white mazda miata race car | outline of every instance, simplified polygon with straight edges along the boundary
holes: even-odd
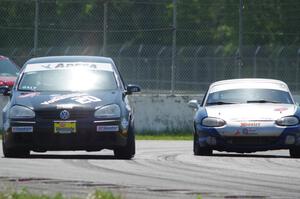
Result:
[[[196,113],[194,119],[194,155],[211,155],[213,150],[244,153],[278,149],[289,149],[291,157],[300,158],[300,125],[299,121],[300,115],[300,110],[294,101],[287,85],[283,81],[268,79],[234,79],[230,80],[219,81],[211,84],[201,103],[196,100],[191,100],[188,105],[195,109]]]

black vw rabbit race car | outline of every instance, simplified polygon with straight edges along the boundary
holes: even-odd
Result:
[[[127,96],[135,92],[139,92],[140,88],[135,85],[128,85],[125,87],[120,74],[112,59],[104,57],[88,56],[56,56],[54,57],[47,57],[33,58],[26,62],[20,73],[12,90],[7,87],[0,87],[0,89],[3,95],[10,95],[10,100],[3,110],[3,125],[4,129],[3,138],[3,152],[5,157],[25,157],[29,155],[30,151],[41,152],[52,150],[77,150],[96,151],[104,149],[112,149],[116,158],[127,159],[131,159],[135,153],[134,118],[128,100]]]

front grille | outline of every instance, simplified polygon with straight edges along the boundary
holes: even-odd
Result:
[[[49,110],[45,111],[36,111],[36,117],[42,119],[61,119],[60,116],[60,114],[62,110]],[[84,110],[68,110],[70,114],[70,118],[68,119],[75,119],[86,118],[91,116],[94,114],[90,111]]]
[[[276,142],[278,139],[278,137],[274,137],[274,136],[272,137],[226,137],[224,138],[227,144],[234,145],[268,145],[276,143]]]

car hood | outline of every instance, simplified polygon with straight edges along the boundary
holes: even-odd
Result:
[[[100,107],[106,105],[115,103],[119,105],[122,93],[119,91],[94,91],[92,92],[57,92],[59,93],[51,92],[17,92],[15,98],[16,101],[15,104],[23,105],[35,110],[50,109],[54,108],[55,109],[71,109],[79,107],[81,108],[90,109],[94,110]]]
[[[2,85],[1,84],[0,82],[0,84],[0,86],[5,86],[13,87],[11,86],[13,86],[16,79],[16,77],[14,76],[0,76],[0,81],[1,82],[3,82]]]
[[[287,116],[294,115],[297,110],[297,106],[293,104],[235,104],[233,105],[227,105],[207,106],[206,109],[207,115],[210,117],[214,117],[221,118],[228,121],[244,121],[257,120],[264,121],[275,120],[282,117]]]

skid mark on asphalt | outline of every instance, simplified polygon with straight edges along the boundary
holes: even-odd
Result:
[[[111,164],[108,169],[105,165],[99,166],[84,160],[76,161],[72,161],[76,166],[80,166],[86,168],[101,171],[105,170],[106,172],[119,173],[126,175],[142,177],[146,180],[149,179],[163,180],[169,182],[177,182],[182,183],[189,186],[210,187],[212,186],[220,190],[224,189],[226,186],[225,190],[229,188],[232,189],[239,186],[240,191],[248,191],[251,186],[252,190],[256,190],[258,186],[263,186],[269,189],[281,189],[277,186],[273,186],[269,185],[275,183],[273,184],[277,185],[277,183],[272,181],[264,181],[270,184],[267,186],[261,182],[259,184],[256,179],[251,179],[250,178],[251,182],[245,182],[246,178],[234,178],[237,176],[229,175],[224,175],[216,174],[215,172],[208,169],[206,171],[192,170],[188,169],[190,168],[166,165],[165,162],[175,161],[176,157],[180,154],[170,154],[168,155],[163,155],[157,156],[158,161],[151,162],[151,161],[145,163],[146,166],[142,164],[139,162],[141,169],[134,168],[134,171],[128,171],[126,172],[122,171],[118,168],[111,168]],[[153,164],[158,168],[154,168],[148,172],[147,172],[148,168],[146,167],[150,164]],[[153,175],[146,175],[138,173],[137,170],[143,171],[144,173],[149,173]],[[161,172],[155,174],[161,177],[155,176],[152,174],[155,170]],[[198,178],[206,179],[199,182],[200,181],[194,181]],[[127,163],[132,164],[133,161],[127,161]],[[138,162],[136,159],[134,163]],[[172,175],[174,173],[177,175]]]
[[[125,199],[136,198],[165,199],[169,198],[194,199],[200,194],[202,198],[243,199],[270,198],[274,199],[281,198],[299,198],[300,189],[299,160],[287,158],[286,153],[278,152],[273,152],[250,155],[219,153],[209,157],[193,156],[191,142],[172,142],[138,141],[137,154],[133,160],[118,160],[113,158],[111,151],[98,153],[73,152],[61,153],[52,152],[41,155],[35,155],[30,159],[0,159],[1,163],[4,167],[0,171],[3,174],[24,176],[16,178],[0,178],[0,189],[3,182],[14,183],[20,186],[26,185],[30,188],[43,191],[48,190],[65,193],[83,194],[90,190],[101,189],[106,189],[122,193]],[[272,155],[277,153],[281,155]]]
[[[187,189],[176,189],[150,188],[139,186],[128,186],[113,184],[105,184],[86,181],[63,180],[40,178],[20,178],[4,177],[0,177],[1,183],[9,182],[11,183],[15,183],[15,187],[18,191],[18,186],[20,190],[23,187],[27,187],[27,190],[41,191],[41,192],[45,193],[45,191],[51,193],[51,189],[58,190],[58,187],[61,188],[61,192],[68,195],[84,195],[89,189],[91,192],[91,188],[96,188],[96,189],[116,191],[123,194],[127,192],[133,193],[141,196],[138,198],[148,198],[144,196],[146,195],[150,196],[154,198],[158,197],[161,198],[181,198],[180,194],[181,195],[187,195],[194,196],[193,198],[200,194],[203,196],[215,197],[216,195],[215,193],[205,192],[197,192],[193,190]]]
[[[209,186],[207,186],[207,182],[201,182],[195,183],[194,178],[187,180],[184,178],[178,178],[174,175],[171,179],[168,174],[169,173],[164,172],[160,172],[159,175],[153,173],[153,171],[148,171],[150,172],[145,171],[145,167],[141,170],[144,173],[149,173],[149,175],[142,174],[136,172],[136,170],[128,172],[120,171],[120,169],[112,168],[108,168],[103,166],[91,164],[89,161],[83,160],[75,160],[73,161],[67,160],[69,164],[74,164],[77,166],[85,168],[92,169],[98,172],[105,172],[114,173],[115,176],[120,176],[120,174],[125,175],[125,178],[130,178],[133,183],[135,180],[135,176],[141,179],[137,180],[135,181],[138,182],[141,180],[145,182],[151,180],[155,180],[155,185],[150,190],[148,186],[132,183],[128,186],[135,189],[144,189],[148,191],[155,190],[166,190],[167,193],[170,188],[161,188],[162,186],[174,183],[178,183],[182,184],[186,187],[201,187],[202,190],[205,189],[209,190]],[[183,194],[192,195],[200,192],[196,189],[190,188],[192,189],[185,189]],[[218,194],[224,195],[226,193],[226,189],[222,190],[223,186],[215,185],[214,188],[219,189]],[[130,163],[133,161],[126,161],[126,163]],[[214,195],[213,192],[210,192],[210,195]],[[208,191],[204,192],[208,194]],[[121,167],[124,168],[124,165]],[[178,189],[181,190],[183,189]]]
[[[299,183],[295,183],[295,178],[291,183],[288,175],[287,177],[278,175],[278,176],[270,174],[253,173],[252,171],[241,171],[237,173],[239,167],[241,163],[239,157],[244,157],[241,155],[236,156],[229,158],[229,161],[237,165],[235,173],[232,172],[232,168],[230,169],[221,169],[209,166],[210,167],[206,167],[198,164],[191,164],[188,162],[180,162],[183,163],[179,166],[172,166],[173,163],[169,164],[161,163],[160,167],[165,167],[165,169],[170,171],[170,168],[174,168],[179,170],[177,172],[185,173],[186,170],[190,170],[194,175],[196,177],[195,173],[206,173],[211,174],[207,177],[214,180],[216,179],[210,176],[215,176],[220,177],[216,180],[224,182],[224,177],[230,178],[229,182],[232,183],[234,179],[234,181],[238,187],[250,185],[261,188],[261,186],[268,189],[272,188],[272,189],[277,191],[284,190],[288,192],[290,191],[293,192],[298,191]],[[151,159],[144,163],[147,168],[151,164],[153,169],[162,161],[174,161],[174,165],[178,165],[179,161],[175,158],[180,155],[176,154],[175,155],[164,155],[158,156],[158,161]],[[243,166],[245,168],[250,167],[261,161],[259,160],[264,160],[265,158],[263,155],[262,157],[255,155],[256,156],[251,155],[250,157],[246,156],[247,159],[250,159],[250,166],[249,162],[245,162]],[[217,164],[224,168],[224,159],[225,158],[218,158],[222,164]],[[212,162],[214,165],[216,162],[210,160],[215,157],[208,157],[211,159],[206,162]],[[284,182],[286,186],[282,189],[281,185],[282,182]],[[234,173],[231,175],[225,175],[221,172],[227,173]],[[279,157],[273,156],[268,156],[271,158],[277,158]],[[187,168],[188,163],[191,167]],[[285,187],[294,187],[294,189]],[[278,158],[282,160],[281,156]],[[203,168],[207,168],[204,171]],[[218,169],[220,172],[216,172]],[[250,180],[252,182],[246,182]],[[165,154],[168,152],[163,152]],[[162,169],[158,167],[157,169]],[[239,180],[236,178],[240,178]],[[255,191],[255,187],[253,190]],[[234,161],[231,160],[234,159]],[[269,192],[272,193],[272,191]]]
[[[200,179],[204,180],[207,184],[211,182],[211,186],[216,186],[216,182],[221,183],[223,187],[225,186],[232,189],[239,187],[240,190],[242,186],[245,187],[245,191],[249,190],[250,185],[254,191],[259,187],[263,186],[267,188],[277,190],[281,188],[278,186],[278,182],[269,180],[258,180],[259,176],[251,178],[246,175],[241,176],[236,174],[229,170],[227,171],[222,170],[218,172],[212,168],[207,168],[203,170],[203,167],[198,166],[196,170],[195,167],[190,167],[186,164],[182,164],[178,165],[179,162],[175,161],[178,154],[174,154],[172,155],[163,155],[158,157],[158,159],[163,160],[170,161],[170,160],[175,162],[167,164],[153,161],[149,159],[145,165],[153,165],[153,169],[160,163],[160,169],[165,166],[164,170],[173,172],[179,175],[179,174],[186,178],[189,176],[192,178]],[[298,190],[298,186],[294,184],[289,184],[291,186],[295,186]],[[225,173],[233,173],[231,176]],[[295,191],[295,189],[291,189],[291,191]],[[221,173],[223,172],[226,174]],[[197,182],[194,183],[197,184]],[[268,184],[268,186],[265,185]]]
[[[276,165],[280,168],[277,169],[292,170],[290,171],[294,172],[296,168],[298,170],[300,166],[300,161],[297,159],[290,159],[289,161],[289,159],[285,161],[281,159],[279,163],[277,159],[267,159],[267,164],[270,163],[274,165]],[[291,164],[291,160],[293,160],[292,162],[296,164]]]
[[[122,167],[116,168],[111,168],[111,166],[110,165],[104,166],[106,165],[101,165],[90,163],[90,161],[85,160],[87,161],[82,160],[78,161],[72,160],[74,161],[67,161],[68,164],[72,164],[78,167],[87,168],[87,169],[91,169],[98,172],[103,171],[115,174],[116,175],[122,174],[123,175],[133,177],[137,177],[160,180],[165,180],[169,181],[169,178],[163,177],[164,176],[163,174],[165,173],[160,173],[159,176],[154,176],[153,173],[145,174],[137,173],[138,170],[143,171],[143,173],[148,173],[144,170],[144,167],[140,169],[133,168],[134,171],[127,171],[121,170],[123,167],[123,170],[125,166],[123,165]],[[176,181],[181,183],[186,181],[179,180],[176,180]]]
[[[210,166],[208,167],[204,165],[201,165],[189,164],[189,162],[181,162],[180,160],[176,160],[177,156],[185,154],[187,157],[186,153],[178,154],[165,155],[169,153],[167,152],[162,151],[164,152],[160,152],[164,155],[159,155],[157,157],[158,162],[154,158],[148,159],[150,160],[147,159],[145,163],[139,163],[145,165],[143,166],[148,167],[151,165],[155,165],[151,168],[155,169],[155,166],[159,164],[162,167],[166,167],[167,171],[171,168],[178,169],[182,171],[183,172],[187,170],[193,172],[193,174],[196,173],[201,173],[218,174],[218,176],[223,177],[227,177],[232,178],[232,175],[226,175],[226,173],[232,173],[233,169],[234,168],[230,167],[227,169],[222,168],[222,170],[219,170],[221,169]],[[254,172],[255,177],[251,178],[246,176],[253,176],[253,174],[249,175],[248,173],[251,173],[251,171],[247,171],[245,175],[245,172],[240,170],[239,175],[244,174],[243,179],[243,180],[248,179],[256,182],[257,178],[261,177],[261,174],[255,174]],[[216,163],[215,160],[213,163],[217,165],[222,165],[224,168],[224,159],[219,157],[215,159],[221,161]],[[236,161],[235,165],[236,163],[240,168],[241,161],[238,160],[241,158],[236,158],[232,161],[232,157],[230,159],[231,162]],[[242,168],[245,168],[245,166],[249,167],[249,161],[242,166]],[[164,162],[160,164],[160,163],[161,161],[172,162],[171,165],[169,162],[169,164]],[[178,165],[179,162],[181,165],[180,167],[176,166],[172,166],[174,165]],[[262,181],[267,182],[272,182],[274,181],[264,180]],[[278,180],[282,180],[282,175],[281,177],[280,175]],[[268,177],[270,176],[275,177],[272,175],[267,175]],[[195,157],[198,158],[198,159],[203,157]],[[237,172],[240,169],[236,169]],[[250,158],[250,160],[253,159],[254,158]],[[213,157],[208,157],[211,158],[215,158]],[[253,164],[256,164],[256,160],[255,163]],[[207,162],[209,161],[208,159]],[[293,185],[295,184],[290,184]]]

